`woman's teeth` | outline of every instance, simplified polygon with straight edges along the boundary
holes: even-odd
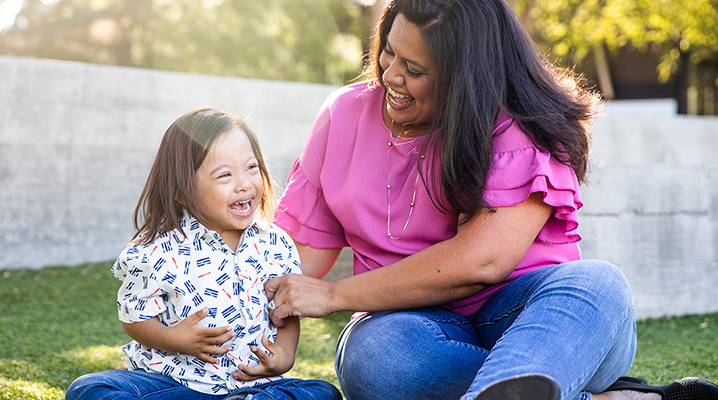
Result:
[[[395,91],[390,87],[387,87],[389,94],[394,97],[401,99],[410,98],[408,97],[410,96],[401,94]]]
[[[389,100],[393,103],[399,106],[408,104],[409,103],[414,100],[410,97],[412,96],[401,94],[395,91],[390,87],[386,86],[389,94]]]

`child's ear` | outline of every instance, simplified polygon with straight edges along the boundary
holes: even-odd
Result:
[[[180,197],[178,193],[175,193],[174,197],[174,201],[175,201],[183,207],[186,208],[186,206]]]

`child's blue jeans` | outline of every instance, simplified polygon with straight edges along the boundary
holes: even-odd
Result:
[[[599,393],[629,371],[636,349],[636,334],[633,316],[633,300],[629,284],[619,269],[607,262],[582,260],[542,268],[524,275],[497,292],[479,311],[467,318],[438,307],[405,311],[371,313],[350,323],[340,337],[336,355],[336,369],[342,389],[348,400],[380,399],[384,400],[417,399],[474,399],[483,388],[501,379],[525,373],[543,373],[556,379],[562,389],[562,399],[569,400],[591,399],[591,393]]]
[[[304,380],[288,378],[278,380],[252,388],[244,388],[227,395],[209,395],[187,388],[169,377],[160,374],[143,371],[114,370],[85,375],[80,377],[72,383],[66,392],[65,400],[117,400],[134,399],[157,400],[179,400],[183,399],[200,400],[244,399],[244,394],[252,394],[251,400],[342,400],[340,392],[330,383],[318,380]]]

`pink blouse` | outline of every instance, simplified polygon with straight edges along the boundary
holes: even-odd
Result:
[[[382,118],[383,87],[369,88],[365,81],[339,89],[326,100],[316,117],[305,150],[293,165],[286,189],[276,212],[276,224],[288,231],[299,242],[315,248],[339,248],[350,246],[354,252],[353,273],[357,274],[388,265],[456,234],[457,216],[444,214],[435,207],[421,179],[417,180],[417,162],[424,138],[394,139]],[[446,304],[445,308],[467,316],[478,310],[490,296],[511,281],[529,272],[545,266],[580,259],[577,211],[581,206],[578,182],[573,169],[560,163],[545,152],[538,150],[517,124],[505,114],[498,119],[494,132],[492,168],[487,179],[485,199],[491,206],[498,207],[522,204],[532,192],[541,192],[545,203],[554,207],[554,212],[514,272],[505,281],[468,298]],[[415,206],[406,229],[400,239],[394,240],[387,236],[387,188],[389,173],[389,150],[391,150],[391,232],[394,237],[400,236],[409,214],[412,197],[416,190]],[[433,171],[426,176],[439,179]]]

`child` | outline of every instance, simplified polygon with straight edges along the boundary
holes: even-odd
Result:
[[[113,274],[123,282],[118,294],[117,307],[125,330],[134,340],[123,348],[129,371],[108,371],[79,377],[67,390],[66,399],[120,399],[150,396],[154,399],[223,399],[229,394],[236,398],[266,399],[342,399],[339,391],[327,382],[282,378],[293,365],[299,332],[299,320],[295,317],[278,330],[269,323],[267,298],[263,286],[268,279],[288,273],[301,273],[298,254],[289,235],[272,223],[272,184],[255,134],[242,119],[223,112],[201,107],[181,117],[166,131],[134,215],[137,232],[111,269]],[[257,209],[266,220],[253,219]]]

